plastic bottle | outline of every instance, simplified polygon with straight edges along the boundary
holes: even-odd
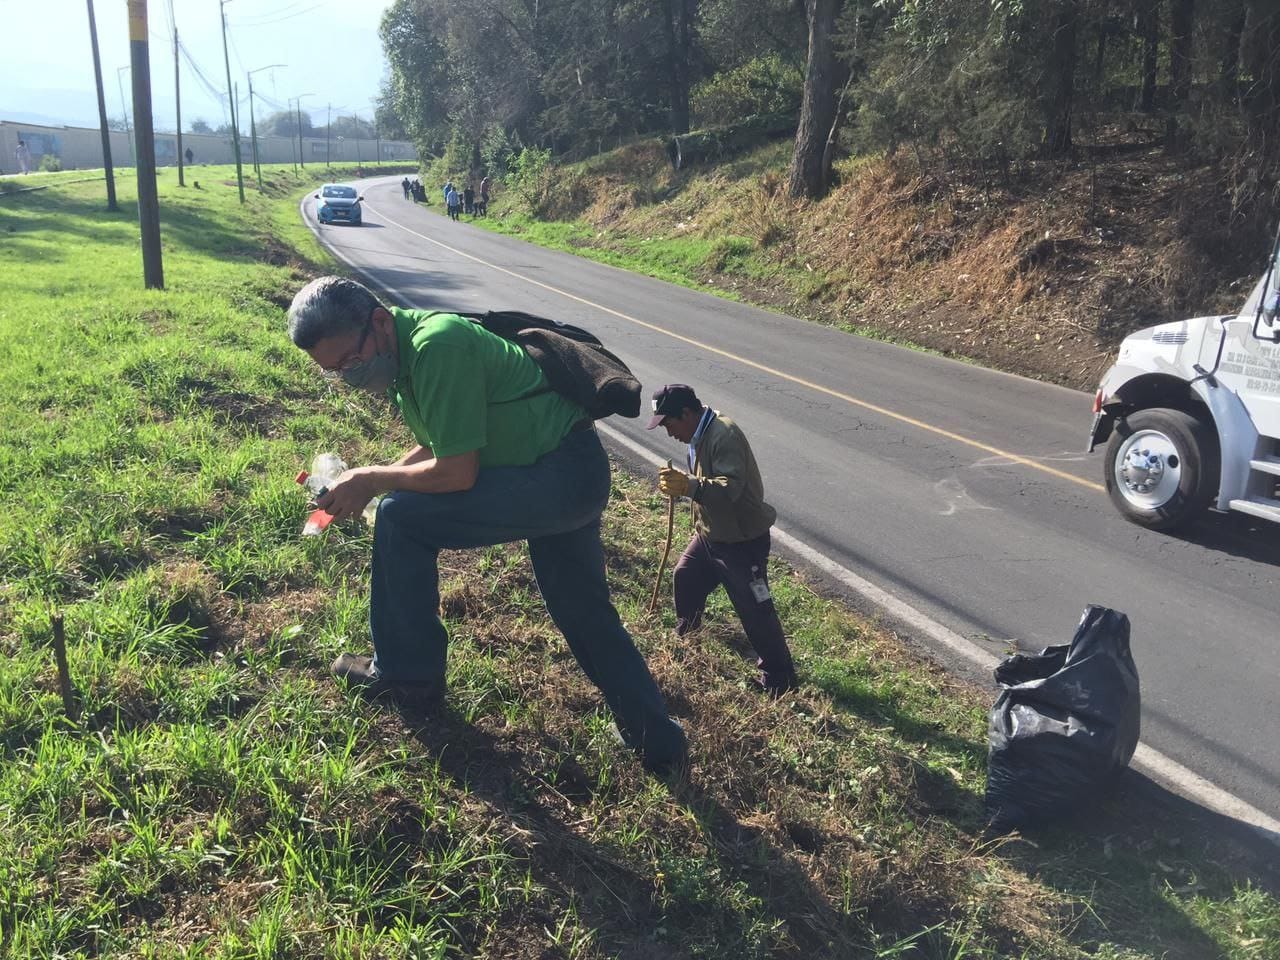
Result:
[[[323,496],[337,479],[348,469],[344,461],[334,453],[321,453],[313,459],[310,471],[301,471],[296,478],[296,482],[305,487],[314,499]],[[304,525],[302,532],[303,536],[315,536],[323,532],[334,519],[332,515],[323,510],[317,509],[311,513]],[[366,522],[373,525],[379,498],[375,498],[362,510],[362,515]]]

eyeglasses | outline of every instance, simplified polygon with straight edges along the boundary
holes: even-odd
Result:
[[[339,379],[344,372],[348,372],[362,363],[364,359],[360,356],[372,328],[374,316],[370,315],[363,329],[354,351],[341,361],[337,366],[330,368],[322,368],[322,375],[330,379]]]

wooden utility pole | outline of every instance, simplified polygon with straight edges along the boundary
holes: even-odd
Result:
[[[254,110],[254,95],[252,83],[252,75],[257,72],[287,66],[284,64],[273,64],[247,71],[251,125],[251,141],[254,167],[260,191],[263,189],[263,182],[259,149]]]
[[[305,159],[303,151],[303,143],[300,104],[302,97],[314,94],[305,94],[292,98],[295,103],[297,127],[298,131],[298,147],[299,165],[305,170]]]
[[[124,71],[131,70],[130,66],[126,65],[117,68],[117,79],[122,108],[123,118],[126,128],[127,141],[129,145],[129,159],[136,163],[135,155],[136,151],[133,132],[130,125],[129,114],[129,109],[123,93],[122,75]]]
[[[113,212],[118,210],[115,188],[109,126],[106,108],[96,28],[93,0],[86,0],[87,6],[100,124],[107,197],[107,209]]]
[[[149,69],[149,47],[146,0],[128,0],[128,11],[132,76],[137,188],[145,286],[150,289],[164,289],[160,231]]]
[[[256,124],[253,100],[252,71],[248,71],[248,84],[251,130],[251,148],[253,165],[260,191],[263,189],[263,185],[259,157],[258,140],[256,132]]]
[[[179,186],[185,186],[184,173],[184,155],[183,151],[180,94],[179,53],[179,44],[178,31],[175,23],[174,30],[174,60],[175,84],[177,160]]]
[[[238,90],[238,80],[233,83],[233,95],[235,106],[235,110],[233,114],[233,130],[237,151],[237,156],[239,157],[240,140],[239,133],[238,111],[239,107]],[[243,197],[243,175],[239,163],[237,168],[239,188]]]
[[[238,125],[236,113],[237,107],[237,91],[231,80],[226,30],[225,4],[230,0],[220,0],[220,15],[228,91],[235,160],[240,203],[245,203],[241,151]]]
[[[330,102],[327,107],[326,122],[326,168],[330,167],[331,152],[330,148],[331,120],[332,106]]]

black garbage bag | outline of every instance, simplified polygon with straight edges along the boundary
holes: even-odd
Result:
[[[1003,689],[990,712],[988,780],[985,804],[992,834],[1040,825],[1083,809],[1107,789],[1130,761],[1140,737],[1140,683],[1130,649],[1130,625],[1126,614],[1090,604],[1085,611],[1070,644],[1048,647],[1036,655],[1017,654],[1006,658],[995,669],[995,679]]]

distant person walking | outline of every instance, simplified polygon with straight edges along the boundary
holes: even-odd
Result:
[[[402,188],[404,199],[411,199],[411,191],[412,185],[409,179],[406,176],[402,181]]]
[[[459,220],[460,198],[455,186],[454,188],[451,183],[446,194],[446,202],[448,214],[451,219],[455,221]]]
[[[487,215],[487,206],[489,199],[491,187],[491,182],[489,176],[487,175],[482,178],[479,187],[479,199],[480,209],[479,211],[481,215]]]
[[[454,187],[451,180],[447,180],[443,188],[443,194],[446,205],[448,202],[448,196],[450,192]]]
[[[31,155],[25,141],[20,139],[15,150],[15,157],[20,173],[26,176],[30,171]]]
[[[471,183],[469,181],[464,190],[463,195],[465,212],[469,215],[474,215],[474,206],[475,192]]]
[[[193,151],[189,146],[185,151],[185,160],[188,165],[192,164],[194,156]]]

